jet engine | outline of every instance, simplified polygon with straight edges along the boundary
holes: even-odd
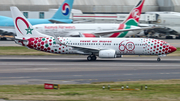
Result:
[[[147,36],[149,32],[148,30],[142,30],[141,32],[136,35],[139,36],[145,36],[143,35]]]
[[[103,50],[99,51],[99,58],[116,58],[117,54],[116,56],[116,51],[114,50]]]

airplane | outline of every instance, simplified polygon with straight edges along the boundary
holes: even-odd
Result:
[[[56,37],[55,35],[51,36],[43,34],[37,31],[23,15],[19,10],[17,7],[10,7],[15,26],[15,28],[17,35],[15,38],[16,43],[31,49],[39,50],[40,51],[58,54],[75,54],[88,55],[87,60],[90,61],[94,60],[94,62],[97,58],[97,56],[100,58],[117,58],[122,56],[120,55],[158,55],[157,61],[161,61],[160,57],[171,53],[177,50],[174,46],[171,45],[164,41],[154,39],[142,38],[94,38],[64,37]]]
[[[33,25],[40,24],[61,23],[71,23],[74,21],[71,19],[69,19],[71,10],[72,9],[74,0],[65,0],[61,6],[60,6],[58,10],[54,15],[52,18],[48,19],[28,19],[29,22]],[[12,18],[3,16],[0,16],[0,26],[1,34],[6,33],[15,33],[14,27],[14,23]],[[14,28],[11,28],[12,27]],[[8,30],[10,31],[7,31]]]
[[[114,37],[119,38],[131,36],[136,34],[140,32],[145,29],[151,29],[155,27],[143,27],[143,28],[138,26],[139,21],[142,10],[145,0],[140,0],[137,5],[133,8],[128,17],[120,24],[110,24],[112,23],[106,24],[42,24],[33,26],[36,30],[40,32],[48,35],[52,35],[55,34],[56,36],[67,37],[79,37],[81,34],[81,37],[100,37],[98,36],[105,37]]]
[[[155,26],[160,26],[159,28],[147,30],[146,31],[141,33],[141,35],[149,35],[147,34],[151,32],[151,35],[156,36],[154,37],[166,36],[166,39],[173,39],[172,35],[173,37],[173,35],[176,36],[176,39],[180,39],[180,28],[179,30],[180,24],[180,13],[176,12],[146,12],[146,14],[156,14],[157,16],[157,21],[151,22],[148,24],[140,24],[141,27],[145,26],[144,27],[152,26],[157,25]]]

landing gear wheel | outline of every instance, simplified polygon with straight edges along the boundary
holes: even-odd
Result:
[[[157,61],[160,62],[161,60],[161,58],[157,58]]]
[[[98,58],[95,56],[96,55],[92,56],[92,60],[94,61]]]
[[[91,55],[90,57],[89,55],[87,58],[88,61],[91,61],[92,59]]]

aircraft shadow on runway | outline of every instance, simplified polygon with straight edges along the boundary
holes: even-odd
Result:
[[[85,62],[90,63],[88,62],[97,63],[104,62],[108,63],[107,62],[111,63],[115,62],[113,63],[180,63],[180,60],[163,60],[159,62],[155,59],[154,60],[150,59],[152,60],[144,60],[140,59],[134,60],[128,59],[130,60],[125,59],[127,60],[102,60],[90,61],[85,60],[87,59],[82,60],[84,59],[76,59],[72,60],[71,58],[71,60],[65,59],[0,59],[1,62],[59,62],[57,63],[62,62],[68,62],[66,63],[71,62],[83,62],[83,63]]]

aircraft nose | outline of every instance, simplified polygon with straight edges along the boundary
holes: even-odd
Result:
[[[170,45],[169,49],[171,50],[169,52],[171,53],[176,51],[178,49],[175,47]]]

